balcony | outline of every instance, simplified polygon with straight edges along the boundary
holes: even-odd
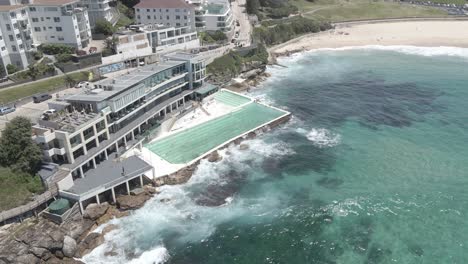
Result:
[[[44,154],[49,157],[52,157],[54,155],[65,155],[66,153],[65,148],[51,148],[53,149],[45,150],[44,149]]]
[[[51,130],[48,130],[43,133],[38,135],[37,134],[35,139],[37,143],[41,143],[48,144],[46,143],[50,142],[56,138],[55,135],[55,133],[51,132],[49,131]]]

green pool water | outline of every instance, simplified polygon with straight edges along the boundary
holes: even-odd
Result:
[[[250,100],[249,98],[233,93],[223,90],[218,92],[214,95],[214,96],[216,100],[222,103],[230,106],[237,107],[249,102]]]
[[[284,112],[262,105],[255,103],[250,103],[236,111],[201,124],[148,144],[145,147],[169,162],[175,164],[180,164],[187,163],[214,148],[233,138],[281,116]],[[241,98],[249,99],[244,97],[227,92],[223,94],[231,94],[236,96],[234,100],[241,101]]]

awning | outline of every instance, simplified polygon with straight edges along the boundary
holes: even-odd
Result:
[[[208,94],[213,91],[217,91],[218,89],[218,87],[210,84],[203,84],[205,85],[195,91],[198,95],[202,95],[203,96],[207,94]]]

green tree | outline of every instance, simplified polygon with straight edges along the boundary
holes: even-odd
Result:
[[[76,82],[72,77],[67,74],[64,74],[64,81],[67,87],[71,87],[75,86]]]
[[[105,40],[104,41],[105,49],[109,50],[113,53],[111,54],[117,54],[116,47],[119,42],[118,38],[114,36],[112,37],[110,37]]]
[[[12,74],[18,71],[18,68],[14,65],[12,64],[8,64],[6,68],[7,68],[7,70],[8,74]]]
[[[31,77],[32,80],[35,80],[41,73],[38,67],[37,66],[29,65],[28,68],[27,75]]]
[[[94,32],[98,34],[103,34],[107,36],[108,36],[112,35],[115,31],[116,30],[110,22],[104,19],[100,19],[95,22]]]
[[[7,124],[0,138],[0,165],[6,167],[10,167],[13,169],[33,174],[37,172],[40,166],[42,158],[42,152],[39,146],[31,138],[31,129],[32,125],[29,119],[22,117],[15,117]]]

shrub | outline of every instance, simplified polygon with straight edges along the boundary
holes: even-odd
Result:
[[[11,64],[9,64],[6,66],[8,74],[12,74],[18,71],[18,69],[15,65]]]
[[[42,59],[43,55],[44,54],[40,51],[37,51],[32,53],[32,58],[33,56],[34,60],[38,61],[38,60]]]
[[[55,57],[57,61],[61,63],[65,63],[71,61],[73,57],[72,54],[57,54]]]
[[[108,36],[112,35],[116,30],[110,22],[104,19],[100,19],[95,22],[94,33],[101,34]]]
[[[69,53],[67,54],[72,54],[75,52],[75,48],[62,44],[42,44],[39,46],[39,50],[40,50],[44,53],[50,55],[62,54]]]

